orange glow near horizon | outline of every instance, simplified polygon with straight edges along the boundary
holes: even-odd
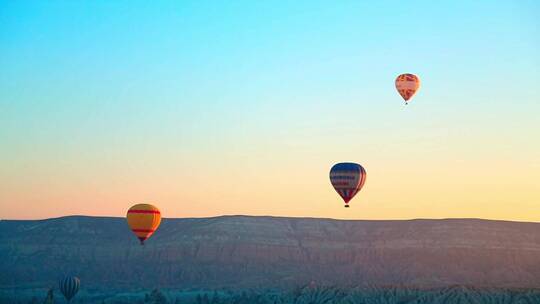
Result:
[[[355,219],[471,218],[479,218],[524,221],[540,221],[537,203],[540,199],[537,185],[540,175],[525,158],[516,158],[500,166],[492,166],[500,155],[485,154],[479,146],[474,154],[464,153],[466,149],[445,147],[445,153],[432,153],[425,144],[409,146],[398,155],[393,152],[395,143],[385,147],[358,148],[348,153],[338,152],[333,144],[310,155],[311,145],[274,151],[261,147],[259,153],[248,154],[238,151],[218,157],[200,154],[189,162],[184,159],[175,160],[176,155],[167,155],[158,149],[152,152],[159,156],[149,158],[151,162],[112,157],[105,163],[86,161],[68,166],[69,160],[58,159],[51,164],[30,163],[25,166],[14,164],[11,179],[1,184],[2,219],[34,219],[74,215],[124,216],[128,208],[134,203],[151,203],[159,207],[164,217],[205,217],[235,214]],[[345,209],[341,200],[330,184],[328,174],[330,166],[339,160],[329,158],[334,153],[346,161],[357,161],[348,155],[362,154],[367,172],[367,180],[363,190],[351,201],[351,208]]]

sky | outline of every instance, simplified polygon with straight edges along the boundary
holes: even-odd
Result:
[[[164,217],[201,217],[236,214],[353,219],[475,218],[540,222],[540,1],[214,1],[0,1],[0,219],[36,219],[73,215],[123,216],[133,203],[156,204]],[[332,164],[345,161],[361,163],[367,171],[366,185],[346,209],[327,177]],[[394,78],[401,73],[415,73],[423,83],[410,104],[406,106],[394,87]]]

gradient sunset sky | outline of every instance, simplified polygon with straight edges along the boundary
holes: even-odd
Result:
[[[198,217],[231,214],[323,217],[350,219],[393,219],[471,217],[513,220],[540,221],[540,1],[381,1],[0,1],[0,219],[35,219],[77,214],[122,216],[133,203],[152,203],[159,207],[165,217]],[[328,172],[334,162],[355,161],[367,168],[367,184],[346,209],[329,182]],[[423,84],[408,107],[394,89],[394,78],[401,73],[417,73]]]

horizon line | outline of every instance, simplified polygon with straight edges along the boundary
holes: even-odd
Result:
[[[323,220],[340,221],[349,222],[353,221],[374,222],[386,222],[423,221],[438,221],[461,220],[473,220],[484,221],[503,222],[526,223],[540,224],[540,222],[497,219],[469,217],[430,218],[421,218],[399,219],[342,219],[323,217],[313,217],[291,216],[261,215],[233,214],[223,214],[225,215],[193,217],[163,217],[162,220],[176,220],[199,219],[213,219],[231,217],[240,217],[263,218],[292,219]],[[101,218],[124,219],[126,218],[122,216],[96,215],[70,214],[72,215],[67,215],[55,217],[34,219],[16,219],[0,218],[0,221],[42,221],[67,218],[76,217]]]

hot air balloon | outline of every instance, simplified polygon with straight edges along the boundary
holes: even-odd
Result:
[[[80,282],[79,278],[72,276],[68,276],[59,281],[59,288],[61,292],[69,303],[70,303],[72,299],[76,294],[78,291],[80,286]]]
[[[150,237],[157,229],[160,224],[161,218],[160,212],[157,207],[149,204],[138,204],[133,206],[128,210],[127,215],[127,221],[130,228],[140,241],[141,245],[144,245],[144,241]]]
[[[330,180],[334,188],[343,199],[345,203],[345,207],[349,207],[348,203],[362,188],[365,182],[366,178],[366,172],[364,168],[360,165],[355,163],[338,163],[333,166],[330,171]]]
[[[416,75],[412,74],[401,74],[396,78],[395,83],[396,88],[405,101],[405,104],[408,104],[409,99],[416,93],[420,86],[420,80]]]

